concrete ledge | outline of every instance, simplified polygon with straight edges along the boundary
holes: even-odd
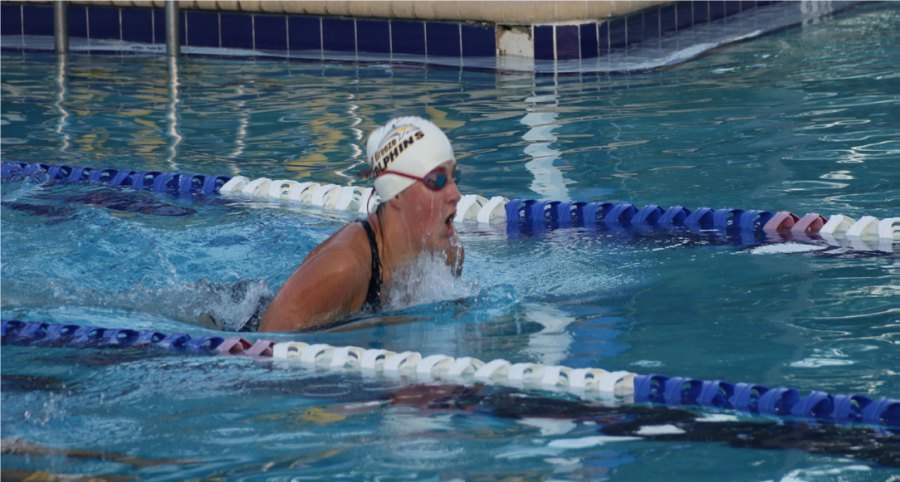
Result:
[[[548,24],[606,19],[625,15],[651,7],[672,2],[658,0],[638,1],[508,1],[461,2],[451,1],[301,1],[251,0],[209,1],[179,0],[179,8],[189,10],[229,11],[274,14],[296,14],[301,15],[439,21],[468,21],[515,25]],[[71,0],[72,5],[113,5],[118,7],[165,8],[165,0],[142,1],[126,0]],[[52,3],[48,1],[36,1],[30,3]]]

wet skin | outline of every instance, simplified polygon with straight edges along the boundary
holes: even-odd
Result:
[[[372,271],[372,255],[365,228],[354,222],[344,227],[312,251],[279,290],[260,325],[260,331],[279,331],[307,329],[346,318],[359,311],[365,303]],[[393,274],[398,267],[411,262],[423,253],[442,253],[457,276],[461,273],[464,256],[464,252],[456,237],[453,225],[457,204],[461,197],[457,185],[451,179],[442,189],[435,191],[418,182],[384,203],[377,213],[368,216],[369,224],[375,232],[383,278],[382,299],[388,297],[393,280]],[[455,161],[450,160],[437,167],[449,176],[455,166]]]

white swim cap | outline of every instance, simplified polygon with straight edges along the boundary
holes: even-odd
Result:
[[[423,177],[442,163],[455,159],[452,147],[449,140],[442,130],[430,122],[419,117],[410,116],[393,119],[370,134],[367,144],[367,159],[375,177],[375,190],[383,201],[390,200],[417,181],[389,173],[381,175],[385,171],[394,171],[418,177]]]

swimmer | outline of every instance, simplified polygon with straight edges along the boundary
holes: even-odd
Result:
[[[374,177],[375,191],[383,200],[374,213],[341,229],[313,250],[281,287],[265,313],[259,328],[261,332],[310,329],[344,319],[361,311],[378,312],[389,296],[398,268],[407,266],[423,254],[441,254],[455,276],[461,275],[464,251],[455,233],[453,223],[460,194],[457,186],[458,174],[455,157],[449,140],[437,126],[419,117],[401,117],[393,119],[370,134],[367,144],[367,159]]]

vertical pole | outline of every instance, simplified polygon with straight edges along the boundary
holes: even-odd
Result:
[[[167,51],[167,56],[172,57],[178,57],[180,54],[180,40],[179,7],[177,0],[167,0],[165,6],[166,39]]]
[[[168,163],[173,169],[177,169],[176,159],[179,145],[182,139],[178,129],[179,119],[178,111],[179,97],[179,72],[180,38],[179,5],[177,0],[166,0],[165,10],[167,56],[169,101],[166,110],[167,128],[167,135],[169,139],[168,154]]]
[[[62,0],[54,0],[53,4],[54,16],[55,53],[60,54],[68,53],[69,49],[68,20],[68,6],[66,2]]]

